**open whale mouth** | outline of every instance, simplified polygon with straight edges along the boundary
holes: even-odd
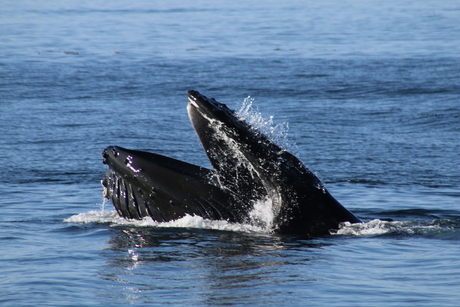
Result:
[[[112,146],[103,151],[104,163],[109,166],[103,181],[105,197],[112,201],[120,216],[131,219],[140,219],[147,216],[159,222],[175,220],[188,214],[214,220],[226,220],[231,222],[246,223],[255,203],[261,200],[270,200],[273,208],[273,231],[280,233],[294,233],[312,235],[325,235],[338,228],[340,223],[347,221],[352,223],[361,221],[329,194],[319,179],[294,156],[274,143],[269,138],[247,123],[236,116],[235,112],[223,104],[196,91],[188,91],[188,102],[187,109],[190,120],[214,169],[211,170],[159,155]]]

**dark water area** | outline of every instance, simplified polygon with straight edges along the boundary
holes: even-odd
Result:
[[[458,306],[460,266],[460,56],[460,5],[455,1],[394,2],[345,2],[305,3],[297,1],[240,3],[199,1],[188,4],[174,1],[129,3],[27,1],[5,3],[0,13],[0,232],[1,306],[54,305],[173,305],[412,306]],[[324,182],[333,196],[364,221],[361,225],[346,225],[330,236],[315,238],[276,235],[242,225],[208,221],[192,217],[163,225],[149,221],[125,221],[115,216],[111,203],[103,203],[100,182],[106,169],[102,162],[101,150],[110,145],[153,152],[207,167],[211,167],[186,114],[186,90],[195,89],[238,110],[249,95],[253,100],[254,118],[260,113],[267,120],[258,125],[294,153]]]

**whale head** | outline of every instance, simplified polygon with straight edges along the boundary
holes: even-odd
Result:
[[[224,104],[203,95],[196,91],[188,91],[189,102],[187,108],[190,120],[200,140],[213,167],[220,176],[225,186],[239,195],[244,195],[244,201],[270,200],[273,212],[275,231],[284,232],[309,233],[324,232],[335,227],[342,221],[359,222],[357,218],[332,197],[319,179],[296,157],[280,146],[256,128],[246,122]]]

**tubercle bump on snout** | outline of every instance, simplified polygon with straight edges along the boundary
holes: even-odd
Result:
[[[103,158],[102,162],[104,163],[102,164],[108,164],[108,159],[109,155],[107,151],[107,149],[104,149],[102,153]]]
[[[103,164],[109,164],[109,160],[112,155],[112,158],[117,158],[120,154],[121,153],[114,148],[108,147],[104,149],[102,153],[103,161],[102,159]]]

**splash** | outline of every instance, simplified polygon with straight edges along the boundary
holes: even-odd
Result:
[[[276,124],[274,122],[274,115],[267,118],[263,117],[257,108],[253,106],[254,99],[249,96],[242,102],[238,111],[236,111],[236,115],[239,119],[244,121],[256,129],[269,138],[269,139],[283,148],[288,149],[291,151],[297,152],[295,144],[289,143],[288,140],[288,134],[289,126],[287,122],[284,122]]]
[[[249,217],[250,221],[248,222],[252,225],[255,225],[266,231],[264,232],[271,232],[273,228],[274,214],[272,203],[272,199],[267,199],[265,200],[259,200],[254,203],[253,210],[249,212]]]

